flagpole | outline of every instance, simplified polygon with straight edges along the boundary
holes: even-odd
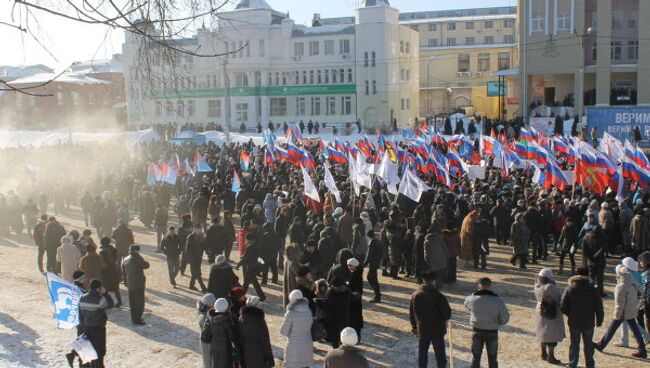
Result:
[[[576,157],[574,168],[573,183],[572,188],[571,201],[573,201],[574,200],[576,183],[577,175],[577,167],[579,158]]]

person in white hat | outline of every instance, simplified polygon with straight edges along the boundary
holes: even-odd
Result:
[[[214,304],[214,309],[209,311],[209,315],[208,322],[202,327],[201,342],[210,344],[210,362],[209,367],[232,367],[236,362],[233,357],[239,355],[237,349],[238,344],[234,341],[231,328],[230,316],[228,312],[229,304],[225,298],[218,298]]]
[[[367,360],[356,346],[358,342],[358,337],[355,330],[351,327],[347,327],[340,333],[340,338],[342,345],[341,347],[332,350],[326,355],[324,365],[325,368],[368,368],[369,364]]]
[[[537,303],[535,316],[536,322],[536,333],[541,349],[541,359],[551,364],[557,365],[562,363],[554,355],[555,348],[566,336],[563,316],[560,310],[562,291],[555,283],[553,273],[550,269],[545,268],[540,271],[534,288],[534,292]]]
[[[638,290],[643,290],[643,282],[641,273],[639,270],[639,262],[630,257],[627,257],[622,260],[621,265],[627,268],[631,277],[632,282]],[[620,338],[616,346],[623,347],[629,347],[629,327],[627,323],[622,323]],[[640,328],[642,334],[646,342],[650,341],[650,335],[645,328]],[[637,321],[643,321],[644,315],[644,310],[640,309],[637,316]]]
[[[300,290],[293,290],[289,295],[289,303],[280,329],[280,333],[287,338],[284,354],[284,368],[299,368],[310,367],[313,363],[313,344],[311,332],[311,327],[313,322],[313,318],[307,301]]]
[[[203,328],[206,323],[210,311],[214,306],[217,299],[213,294],[207,292],[197,303],[197,309],[199,316],[198,322],[199,328],[203,329]],[[208,343],[201,341],[201,350],[203,365],[204,368],[210,368],[210,343]]]

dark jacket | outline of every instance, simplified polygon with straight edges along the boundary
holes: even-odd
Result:
[[[126,225],[122,224],[115,229],[112,234],[112,237],[115,241],[115,246],[120,256],[127,256],[130,245],[134,244],[134,238],[132,230],[127,227]]]
[[[255,368],[253,367],[266,368],[274,367],[274,359],[270,341],[269,333],[263,310],[255,307],[245,306],[240,309],[239,326],[239,339],[243,361],[246,367]]]
[[[186,249],[186,253],[188,262],[200,263],[202,259],[204,251],[204,240],[203,236],[200,236],[192,232],[187,238]]]
[[[600,326],[603,322],[604,316],[604,312],[602,300],[598,292],[591,282],[591,278],[584,276],[577,275],[569,278],[569,284],[563,294],[561,301],[561,310],[563,314],[567,316],[568,327],[575,329],[589,329],[594,327],[594,325]]]
[[[169,258],[178,257],[181,253],[182,248],[181,247],[181,237],[177,234],[166,234],[161,241],[161,249],[164,254]]]
[[[154,225],[156,229],[164,230],[167,226],[168,220],[168,209],[165,207],[158,207],[155,212]]]
[[[145,289],[146,279],[144,274],[144,270],[150,267],[149,263],[143,259],[139,253],[132,253],[125,258],[122,264],[123,269],[125,274],[125,284],[129,290],[140,290]]]
[[[45,247],[49,249],[54,249],[58,248],[61,244],[61,238],[66,235],[66,231],[62,225],[56,221],[51,221],[47,223],[45,228],[44,241]]]
[[[108,291],[115,291],[118,289],[120,280],[120,275],[118,263],[118,256],[116,248],[111,245],[107,246],[102,246],[99,254],[102,258],[104,262],[105,266],[102,272],[102,279],[105,286]]]
[[[347,263],[349,259],[354,257],[351,250],[345,248],[338,251],[337,258],[339,262],[337,265],[332,266],[327,276],[327,280],[330,285],[335,277],[340,277],[347,282],[351,278],[351,273],[348,268]]]
[[[111,309],[114,305],[113,301],[110,296],[100,295],[96,290],[92,290],[80,297],[79,304],[79,325],[81,328],[90,327],[102,327],[106,325],[107,320],[106,309]]]
[[[236,343],[231,326],[230,317],[228,313],[216,313],[213,309],[209,313],[209,322],[206,327],[209,328],[210,340],[210,368],[233,368],[233,352],[236,348]]]
[[[331,342],[338,342],[340,338],[340,333],[344,328],[349,326],[350,307],[350,303],[352,299],[352,294],[350,290],[346,285],[338,288],[334,287],[329,288],[325,295],[325,301],[317,301],[317,304],[323,303],[325,307],[326,313],[325,320],[324,320],[327,332],[327,340]]]
[[[209,278],[207,288],[210,293],[214,294],[216,298],[227,298],[231,289],[239,284],[239,280],[229,263],[223,266],[218,266],[214,263],[210,269]]]
[[[447,298],[440,291],[430,284],[425,284],[420,286],[418,290],[412,294],[411,298],[409,314],[413,332],[417,333],[418,337],[428,340],[444,336],[447,332],[446,324],[451,317],[451,310]]]
[[[368,247],[368,252],[365,260],[363,263],[364,267],[367,266],[371,268],[377,269],[381,266],[382,256],[383,256],[382,251],[382,245],[378,239],[372,239]]]
[[[327,353],[324,364],[324,368],[365,368],[369,367],[369,363],[358,348],[349,346],[341,346],[340,348],[334,349]]]
[[[210,254],[217,255],[223,253],[228,245],[228,239],[224,226],[220,224],[213,224],[205,231],[205,243],[206,251]],[[229,244],[232,246],[232,243]]]
[[[277,258],[277,255],[281,248],[281,241],[279,235],[274,231],[267,231],[269,232],[264,232],[261,238],[261,242],[262,248],[261,252],[262,254],[262,258],[268,263],[272,261]]]

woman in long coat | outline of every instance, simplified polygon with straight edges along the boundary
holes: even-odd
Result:
[[[513,255],[510,261],[514,266],[518,258],[520,264],[520,268],[527,268],[525,267],[527,260],[530,235],[530,231],[524,221],[524,213],[518,213],[515,217],[515,221],[511,227],[511,243],[513,247]]]
[[[555,283],[553,279],[553,272],[549,269],[542,269],[540,272],[536,282],[534,292],[537,303],[535,316],[536,320],[536,335],[541,347],[541,358],[551,364],[561,364],[554,356],[554,352],[556,345],[565,338],[565,329],[563,315],[560,309],[562,293],[562,291]],[[549,318],[541,315],[541,309],[542,301],[550,306],[555,306],[555,318]]]
[[[245,367],[250,368],[267,368],[274,367],[274,359],[271,346],[268,328],[263,310],[257,307],[259,302],[259,298],[255,296],[249,296],[246,301],[246,305],[241,308],[239,320],[239,338],[242,351],[242,356]]]
[[[296,271],[299,265],[298,258],[298,250],[294,244],[289,244],[285,249],[284,271],[283,294],[283,307],[286,308],[289,304],[289,295],[292,290],[296,289],[297,285],[296,280]]]
[[[313,318],[307,301],[299,290],[293,290],[289,298],[290,302],[288,306],[280,329],[280,333],[287,338],[287,342],[284,353],[284,368],[299,368],[310,367],[313,363],[313,344],[311,332],[311,327],[313,322]]]
[[[105,266],[102,272],[102,276],[104,285],[107,291],[115,293],[117,301],[116,308],[122,305],[121,295],[119,290],[120,278],[119,258],[117,250],[111,243],[111,239],[106,237],[105,237],[100,240],[100,250],[99,254],[103,259]]]
[[[472,211],[464,218],[462,223],[460,236],[461,238],[461,246],[460,259],[468,262],[473,260],[473,248],[474,226],[474,220],[478,215],[478,211]]]
[[[213,310],[208,311],[209,321],[207,328],[209,329],[210,343],[210,368],[232,368],[235,362],[233,356],[237,346],[232,329],[230,317],[228,311],[228,303],[226,299],[221,298],[216,301]]]

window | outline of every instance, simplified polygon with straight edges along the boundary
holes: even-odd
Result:
[[[507,19],[503,21],[503,28],[513,28],[514,26],[514,20],[512,19]]]
[[[157,100],[155,107],[155,116],[157,117],[161,117],[162,115],[162,102],[158,101]]]
[[[246,73],[237,73],[235,79],[235,86],[238,87],[248,87],[248,77]],[[276,86],[279,82],[276,77]],[[277,74],[276,72],[276,76],[277,78]]]
[[[405,53],[408,54],[410,53],[410,42],[406,41],[408,42],[405,42]]]
[[[490,71],[490,54],[488,53],[482,53],[478,54],[478,71],[481,72],[485,72]]]
[[[484,44],[491,45],[489,44],[494,44],[494,36],[485,36],[484,39]]]
[[[447,25],[447,29],[448,31],[452,31],[456,30],[456,24],[454,23],[448,23]]]
[[[319,42],[317,41],[311,41],[310,40],[309,45],[310,56],[314,56],[319,55],[319,50],[320,52],[319,46]]]
[[[298,57],[300,57],[304,56],[304,43],[300,42],[294,44],[294,55]]]
[[[167,101],[165,105],[165,112],[167,117],[173,117],[174,111],[172,102],[168,101]]]
[[[188,117],[194,117],[196,114],[196,105],[194,100],[190,100],[189,102],[188,100]]]
[[[312,97],[311,100],[311,114],[315,116],[320,115],[321,115],[321,104],[320,97]]]
[[[324,79],[325,77],[324,82],[325,84],[329,84],[330,83],[329,70],[330,69],[326,69],[324,72]]]
[[[115,98],[119,99],[120,97],[121,99],[121,94],[122,90],[121,81],[117,80],[116,80],[113,85],[113,90]]]
[[[304,97],[297,97],[296,100],[296,115],[298,116],[302,116],[306,115],[306,98]]]
[[[346,97],[341,97],[341,114],[344,115],[351,115],[352,111],[352,104],[351,97],[349,96],[344,96]]]
[[[456,39],[454,38],[447,38],[447,46],[456,46]]]
[[[176,115],[179,117],[184,117],[185,115],[185,105],[183,101],[177,101],[176,108]]]
[[[468,30],[473,30],[474,28],[474,22],[466,22],[465,25],[465,29]]]
[[[475,43],[475,38],[473,37],[466,37],[465,40],[465,45],[474,45]]]
[[[436,39],[429,39],[428,42],[428,47],[437,47],[438,45],[438,40]]]
[[[251,56],[250,49],[250,42],[247,41],[245,45],[245,47],[246,57],[250,57]]]
[[[533,14],[532,18],[531,19],[532,32],[545,32],[546,30],[546,21],[545,16],[542,12],[542,14],[537,13],[539,14]]]
[[[400,53],[404,53],[404,41],[400,41]]]
[[[108,94],[104,94],[102,97],[102,102],[104,105],[108,105],[109,103],[109,96]]]
[[[340,83],[345,83],[345,71],[344,69],[340,69],[339,71],[340,75]]]
[[[365,83],[365,95],[369,95],[370,94],[370,90],[369,81],[366,80]]]
[[[377,52],[373,51],[371,53],[371,66],[374,67],[376,66],[376,53]]]
[[[287,99],[285,98],[271,98],[270,101],[270,115],[273,116],[286,116],[287,114]]]
[[[511,67],[511,58],[510,53],[506,52],[502,53],[498,53],[498,71],[510,69]]]
[[[632,29],[636,29],[638,25],[638,11],[632,11],[630,14],[628,21],[628,28]]]
[[[335,111],[336,106],[336,102],[335,97],[326,97],[326,115],[335,115],[336,113],[336,109]]]
[[[221,116],[221,100],[208,100],[208,117],[213,118],[220,118]]]
[[[64,105],[64,98],[63,93],[59,91],[59,92],[56,93],[57,100],[57,104],[60,105]]]
[[[410,112],[411,106],[411,100],[412,99],[408,98],[406,100],[406,110],[409,110]]]
[[[639,42],[640,41],[637,40],[633,41],[628,41],[628,59],[632,60],[636,60],[638,59],[639,51]]]
[[[612,13],[612,29],[614,30],[618,30],[622,28],[622,24],[623,14],[621,10],[614,10]]]
[[[503,43],[506,44],[514,44],[515,42],[515,36],[513,35],[504,35],[503,39]]]
[[[80,97],[78,92],[73,92],[75,91],[71,92],[71,97],[73,105],[79,105],[80,103]]]
[[[468,54],[459,54],[458,57],[458,72],[469,72],[470,68],[470,55]]]
[[[309,77],[309,84],[314,84],[314,71],[312,70],[310,70],[309,75],[310,79]]]
[[[332,83],[335,84],[337,83],[337,70],[333,69],[332,72]]]
[[[261,57],[265,57],[265,41],[264,39],[260,39],[259,42],[259,56]]]
[[[237,103],[235,107],[237,121],[240,122],[244,122],[244,123],[248,122],[248,103]]]
[[[405,99],[402,98],[400,102],[401,102],[401,110],[404,111],[406,106]]]
[[[324,42],[324,54],[327,55],[334,55],[334,41],[332,40],[327,40],[325,41]]]
[[[434,32],[437,31],[437,24],[430,24],[428,25],[428,29],[430,32]]]
[[[562,31],[571,32],[571,15],[570,11],[569,11],[559,14],[558,13],[557,24],[557,31],[561,32]]]
[[[349,54],[350,52],[350,41],[349,39],[339,40],[340,52],[340,54]]]
[[[317,70],[317,84],[322,84],[322,72],[321,70]]]
[[[597,61],[597,42],[593,42],[592,45],[591,55],[591,59],[594,61]]]
[[[494,28],[494,22],[492,21],[485,21],[484,24],[484,29],[490,29]]]
[[[352,83],[353,81],[353,76],[352,69],[348,69],[348,83]]]
[[[369,65],[369,54],[368,52],[364,52],[364,67],[368,67]]]
[[[612,41],[610,44],[610,56],[612,60],[621,60],[621,55],[622,51],[621,42],[619,41]]]
[[[377,82],[378,81],[374,80],[372,82],[372,94],[375,95],[377,94]]]
[[[89,94],[88,97],[88,104],[90,105],[94,105],[95,103],[95,95],[93,94]]]

